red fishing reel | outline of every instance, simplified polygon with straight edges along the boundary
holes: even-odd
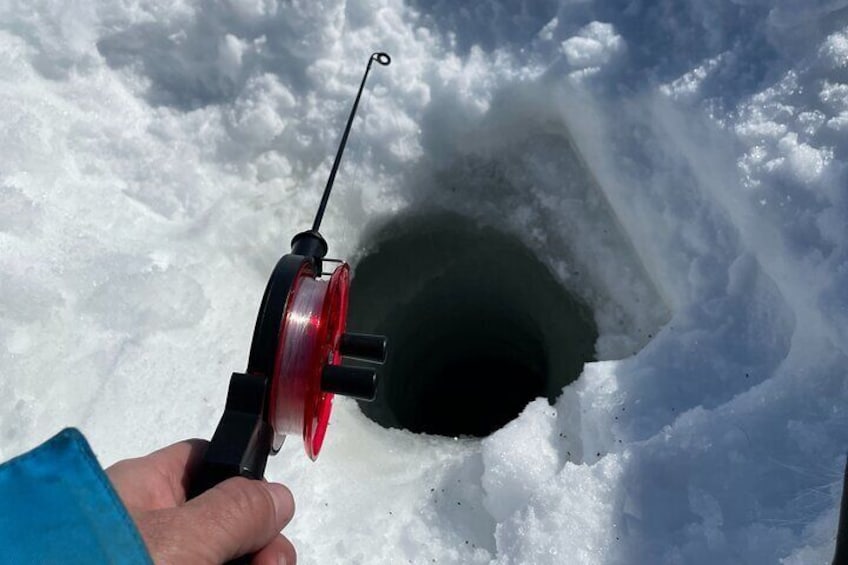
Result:
[[[327,278],[323,270],[327,245],[318,232],[311,230],[297,235],[292,242],[292,252],[279,260],[269,280],[257,318],[246,372],[232,374],[224,412],[191,489],[190,496],[196,496],[227,478],[238,476],[259,479],[263,476],[268,456],[279,451],[286,436],[301,436],[308,456],[314,461],[322,447],[331,411],[333,395],[339,394],[372,401],[376,393],[377,375],[373,368],[344,366],[343,357],[374,363],[385,361],[386,343],[385,337],[345,332],[350,277],[348,264],[341,262]]]
[[[278,451],[286,435],[302,435],[307,454],[314,460],[322,447],[332,405],[333,394],[339,394],[372,401],[376,392],[377,376],[373,369],[342,366],[342,356],[381,364],[385,358],[385,337],[345,332],[350,278],[348,264],[340,263],[326,280],[317,277],[316,267],[320,270],[321,260],[315,256],[308,258],[296,252],[324,252],[326,245],[316,232],[303,232],[293,240],[293,255],[285,256],[279,266],[283,286],[291,281],[284,311],[282,315],[274,357],[270,394],[269,417],[274,433],[273,451]],[[267,351],[257,351],[257,370],[268,369]],[[274,327],[273,320],[258,320],[256,333],[266,332],[266,323]],[[254,340],[263,338],[255,333]]]

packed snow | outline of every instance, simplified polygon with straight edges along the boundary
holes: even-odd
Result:
[[[599,330],[598,356],[552,405],[536,399],[515,420],[485,439],[432,437],[378,426],[347,399],[338,399],[322,456],[313,464],[294,440],[269,462],[267,477],[290,484],[299,509],[288,531],[303,563],[786,563],[828,563],[832,555],[848,425],[848,0],[547,0],[542,2],[355,0],[84,1],[71,3],[40,0],[0,4],[0,435],[0,458],[14,457],[68,425],[81,427],[104,465],[186,437],[210,437],[223,408],[229,374],[244,368],[256,311],[268,273],[294,233],[308,227],[365,64],[371,51],[388,51],[394,64],[373,70],[323,228],[335,256],[361,258],[371,227],[401,215],[448,210],[522,239],[565,287],[591,304]]]

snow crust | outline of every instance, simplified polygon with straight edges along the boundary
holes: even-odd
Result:
[[[848,175],[848,0],[565,0],[544,2],[352,0],[275,2],[271,0],[38,2],[0,4],[0,417],[0,457],[12,457],[68,425],[80,426],[105,464],[190,436],[209,437],[221,412],[230,371],[242,369],[266,276],[292,234],[310,222],[364,63],[375,49],[391,53],[394,64],[374,71],[323,227],[335,255],[357,257],[364,231],[376,221],[422,208],[449,209],[523,237],[565,285],[594,304],[604,354],[553,405],[537,399],[516,420],[483,441],[419,436],[373,425],[351,401],[339,400],[322,457],[310,464],[294,440],[269,464],[268,477],[290,484],[298,501],[298,516],[290,529],[303,563],[826,563],[832,555],[841,472],[848,443]],[[625,240],[601,236],[610,217]],[[590,174],[574,177],[575,166],[571,153]],[[641,286],[646,272],[656,291]]]

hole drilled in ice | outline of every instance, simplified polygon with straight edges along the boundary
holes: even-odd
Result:
[[[532,399],[542,396],[553,400],[569,382],[578,377],[585,362],[594,359],[594,345],[598,336],[591,310],[562,287],[542,262],[518,239],[488,227],[479,227],[457,216],[437,215],[396,220],[374,236],[372,250],[356,267],[351,296],[349,327],[390,335],[389,354],[375,403],[361,404],[364,414],[384,426],[449,436],[485,436],[512,420]]]

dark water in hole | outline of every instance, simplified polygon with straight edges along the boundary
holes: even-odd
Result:
[[[352,284],[348,326],[351,330],[386,334],[389,340],[389,356],[383,367],[376,402],[359,404],[365,414],[380,425],[449,436],[486,436],[517,416],[528,402],[542,395],[553,401],[565,385],[578,377],[585,362],[593,360],[597,330],[590,310],[559,285],[547,269],[521,241],[497,230],[470,225],[452,215],[398,219],[373,235],[367,248],[372,250],[358,262]]]

